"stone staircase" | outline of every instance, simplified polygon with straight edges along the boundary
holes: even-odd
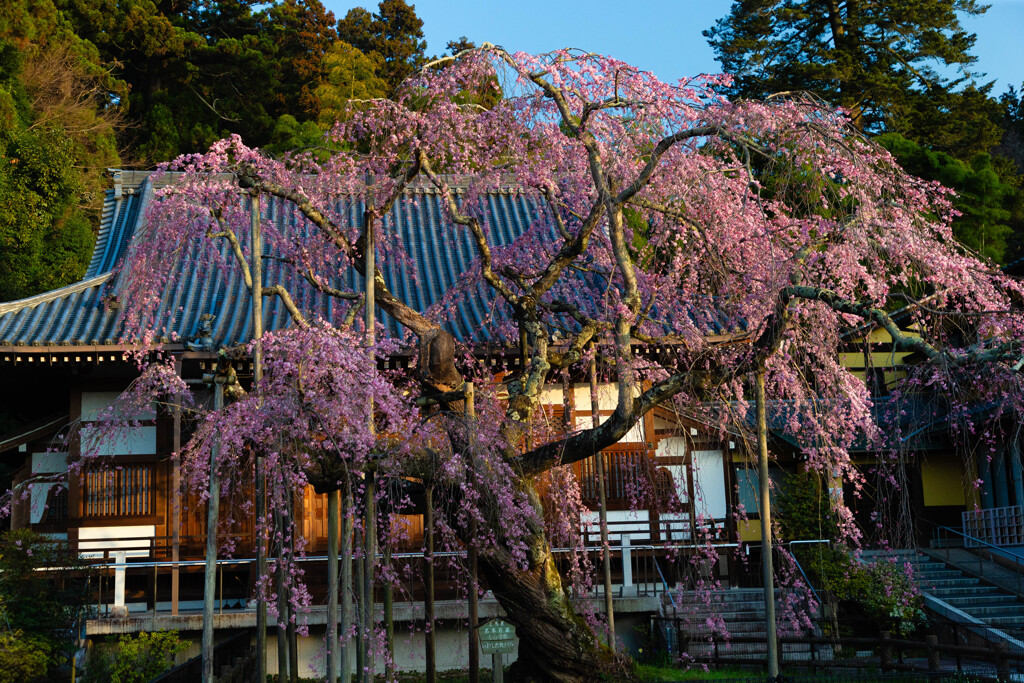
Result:
[[[1017,597],[949,565],[940,559],[922,554],[914,549],[884,551],[864,551],[862,557],[867,560],[883,558],[894,559],[900,563],[909,562],[913,568],[916,585],[926,599],[926,607],[956,621],[976,626],[985,626],[1018,635],[1024,632],[1024,603]],[[943,605],[950,606],[952,610],[945,609]]]
[[[675,606],[664,595],[660,612],[660,637],[671,657],[698,661],[716,658],[764,660],[766,656],[765,634],[766,630],[764,598],[762,589],[719,589],[709,594],[690,591],[674,593]],[[780,646],[780,658],[784,661],[806,661],[812,659],[832,659],[831,647],[813,646],[802,644],[786,644]],[[776,589],[776,613],[781,613],[781,592]],[[820,630],[815,627],[815,635],[820,635]],[[745,642],[752,638],[756,642]]]

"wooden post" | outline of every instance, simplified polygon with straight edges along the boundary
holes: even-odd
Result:
[[[928,670],[931,672],[938,672],[940,669],[940,652],[938,648],[938,636],[933,634],[929,634],[925,636],[927,647]]]
[[[611,563],[611,555],[607,517],[606,487],[605,477],[604,454],[600,451],[594,454],[599,498],[599,521],[602,550],[602,557],[604,596],[607,624],[608,647],[615,652],[616,644],[614,620],[614,600],[612,592]],[[592,427],[600,426],[600,409],[597,376],[597,365],[596,361],[597,347],[593,346],[593,355],[590,361],[589,372],[589,383],[591,403]]]
[[[880,657],[880,667],[883,672],[892,670],[893,659],[892,650],[892,646],[890,640],[890,635],[888,631],[880,631],[880,645],[879,649]]]
[[[468,525],[467,559],[469,574],[468,599],[469,619],[469,683],[479,683],[480,672],[479,623],[479,592],[478,569],[477,528],[476,516],[470,513]],[[467,432],[469,443],[469,470],[467,474],[467,481],[471,490],[476,488],[475,466],[475,456],[473,452],[475,445],[475,394],[473,382],[467,382],[465,386],[465,413]]]
[[[995,658],[996,664],[997,679],[1001,682],[1005,682],[1010,680],[1010,672],[1008,654],[1008,643],[1005,641],[1001,641],[995,644],[996,656]]]
[[[254,349],[253,354],[253,388],[262,380],[262,336],[263,330],[262,307],[262,249],[260,203],[259,193],[254,191],[250,196],[251,261],[250,270],[253,283],[251,288]],[[267,675],[266,654],[267,606],[261,595],[257,601],[257,646],[257,680],[263,683]],[[266,480],[264,468],[264,459],[261,453],[257,451],[255,461],[255,513],[257,530],[265,516],[266,494]],[[264,577],[267,573],[266,547],[258,532],[256,538],[257,566],[258,577]]]
[[[492,656],[492,679],[493,683],[503,683],[503,655],[500,653],[494,653]]]
[[[433,505],[433,484],[427,483],[425,494],[424,549],[425,561],[424,575],[425,591],[424,605],[425,623],[425,655],[426,683],[436,683],[435,635],[434,630],[434,586],[435,572],[434,568]]]
[[[759,508],[762,537],[762,572],[764,587],[768,673],[770,679],[776,679],[779,674],[779,663],[775,613],[772,530],[771,523],[766,416],[764,370],[759,368],[756,374],[757,429],[759,457]]]
[[[214,605],[217,571],[217,531],[219,512],[219,493],[220,485],[217,467],[219,444],[215,438],[210,449],[210,465],[207,508],[206,543],[206,556],[205,560],[202,647],[203,683],[212,683],[214,677],[213,662],[214,636]],[[213,377],[214,389],[214,410],[218,412],[223,409],[224,397],[224,383],[226,377],[218,366],[218,373]]]

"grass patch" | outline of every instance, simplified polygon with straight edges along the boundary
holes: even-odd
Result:
[[[754,671],[734,668],[721,668],[704,671],[702,667],[696,666],[686,670],[670,666],[659,666],[647,664],[639,664],[636,669],[637,677],[645,683],[654,683],[684,681],[720,681],[748,679],[758,674]]]

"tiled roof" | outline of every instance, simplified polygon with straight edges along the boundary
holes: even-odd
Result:
[[[112,295],[117,296],[118,282],[113,271],[143,219],[155,187],[146,173],[126,171],[115,173],[115,186],[107,195],[96,245],[85,279],[71,286],[22,300],[0,304],[0,348],[116,344],[123,332],[123,311],[106,306]],[[470,267],[475,251],[470,237],[464,232],[444,227],[440,198],[430,187],[409,189],[412,201],[398,202],[384,221],[384,230],[398,230],[409,258],[404,264],[391,259],[383,265],[384,276],[394,294],[420,312],[439,302]],[[173,291],[165,292],[160,317],[172,321],[171,330],[184,339],[198,335],[201,316],[208,313],[216,317],[212,337],[216,346],[243,343],[251,337],[251,302],[238,272],[207,277],[181,276]],[[525,232],[535,215],[535,206],[521,194],[497,191],[488,198],[489,221],[494,244],[506,245]],[[483,285],[476,285],[461,299],[445,324],[459,341],[487,341],[492,297]],[[331,318],[338,312],[339,303],[305,286],[290,288],[299,293],[295,300],[301,309]],[[291,324],[287,314],[276,298],[267,298],[264,313],[266,330],[280,329]],[[381,312],[380,320],[394,336],[402,331],[394,320]],[[274,283],[280,265],[268,260],[266,282]],[[362,288],[362,278],[350,271],[348,286]]]

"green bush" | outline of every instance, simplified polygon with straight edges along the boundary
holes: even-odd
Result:
[[[124,635],[114,644],[98,646],[91,651],[87,663],[83,683],[145,683],[165,671],[173,665],[175,655],[188,647],[188,643],[179,638],[177,631],[160,631],[155,633],[141,632],[135,635]]]
[[[895,562],[882,559],[871,563],[861,563],[845,548],[837,547],[815,553],[809,559],[809,565],[824,589],[833,595],[841,608],[847,611],[860,611],[880,630],[888,630],[896,634],[907,635],[922,625],[925,619],[922,597],[903,568]]]
[[[0,634],[0,683],[23,683],[44,677],[47,673],[52,646],[45,640],[27,637],[22,631],[18,630],[13,632]]]
[[[77,555],[69,549],[66,543],[56,541],[26,529],[19,529],[0,534],[0,606],[10,628],[22,632],[27,640],[41,646],[49,655],[51,666],[63,667],[75,649],[76,628],[87,612],[86,569]]]

